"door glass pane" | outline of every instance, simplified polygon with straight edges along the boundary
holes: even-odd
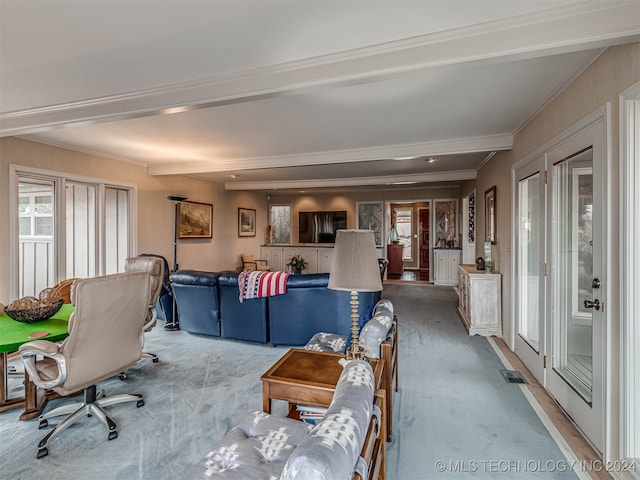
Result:
[[[592,164],[592,149],[590,148],[566,159],[554,166],[553,212],[554,218],[554,249],[556,256],[554,264],[554,287],[552,291],[554,298],[553,310],[556,339],[555,346],[554,367],[567,382],[589,402],[592,398],[592,308],[585,308],[585,300],[592,301],[593,294],[591,285],[593,280],[592,223],[593,191]]]
[[[382,204],[380,201],[375,203],[357,203],[357,228],[373,230],[376,246],[382,246],[382,221],[383,217]]]
[[[125,189],[121,189],[110,187],[105,187],[105,242],[108,248],[105,251],[105,273],[110,274],[124,271],[124,263],[129,254],[129,191]]]
[[[18,238],[19,250],[19,296],[37,296],[39,292],[55,283],[55,263],[54,228],[54,182],[35,178],[20,177],[18,183],[18,206],[19,228]]]
[[[97,224],[96,219],[96,193],[97,189],[96,185],[73,182],[66,182],[66,278],[89,278],[96,275],[97,258],[96,241]],[[107,243],[107,251],[112,249],[113,245]]]
[[[278,244],[291,244],[291,207],[288,205],[272,205],[270,208],[270,224],[273,230],[273,243]]]
[[[457,200],[453,200],[449,201],[435,201],[435,247],[457,247],[457,230],[456,223]]]
[[[396,224],[396,228],[398,232],[399,239],[399,243],[404,246],[403,253],[403,260],[412,261],[412,214],[413,210],[410,208],[395,208]]]
[[[517,268],[518,276],[518,309],[519,329],[518,333],[537,351],[539,350],[540,334],[540,300],[539,296],[541,263],[540,265],[541,227],[540,171],[518,183],[518,199],[519,213],[518,220],[518,264]]]

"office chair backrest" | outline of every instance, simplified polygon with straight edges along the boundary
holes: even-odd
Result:
[[[130,257],[125,260],[125,272],[147,272],[150,276],[150,294],[149,305],[155,306],[160,294],[164,279],[164,264],[161,258],[157,257],[145,256],[147,257]]]
[[[68,372],[66,380],[62,386],[56,389],[57,393],[68,394],[82,389],[118,374],[133,365],[140,359],[142,352],[141,338],[143,326],[148,312],[150,283],[149,274],[142,272],[131,272],[79,280],[73,283],[72,301],[76,308],[69,321],[69,335],[60,346],[59,353],[65,357]]]

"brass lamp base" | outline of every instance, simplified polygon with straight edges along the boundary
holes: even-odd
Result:
[[[346,360],[365,360],[364,349],[359,343],[358,304],[359,304],[357,291],[351,291],[351,298],[350,302],[351,308],[351,344],[346,352]]]

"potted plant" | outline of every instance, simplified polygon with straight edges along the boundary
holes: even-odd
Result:
[[[290,268],[292,273],[299,274],[305,269],[306,269],[308,265],[305,259],[300,255],[296,255],[291,258],[287,264]]]

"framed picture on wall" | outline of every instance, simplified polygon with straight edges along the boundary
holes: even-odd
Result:
[[[180,239],[212,238],[212,204],[187,201],[181,201],[179,204],[179,223],[178,227]]]
[[[496,241],[496,185],[485,191],[485,241],[488,241],[495,245]]]
[[[238,208],[238,237],[251,237],[256,236],[256,209]]]

